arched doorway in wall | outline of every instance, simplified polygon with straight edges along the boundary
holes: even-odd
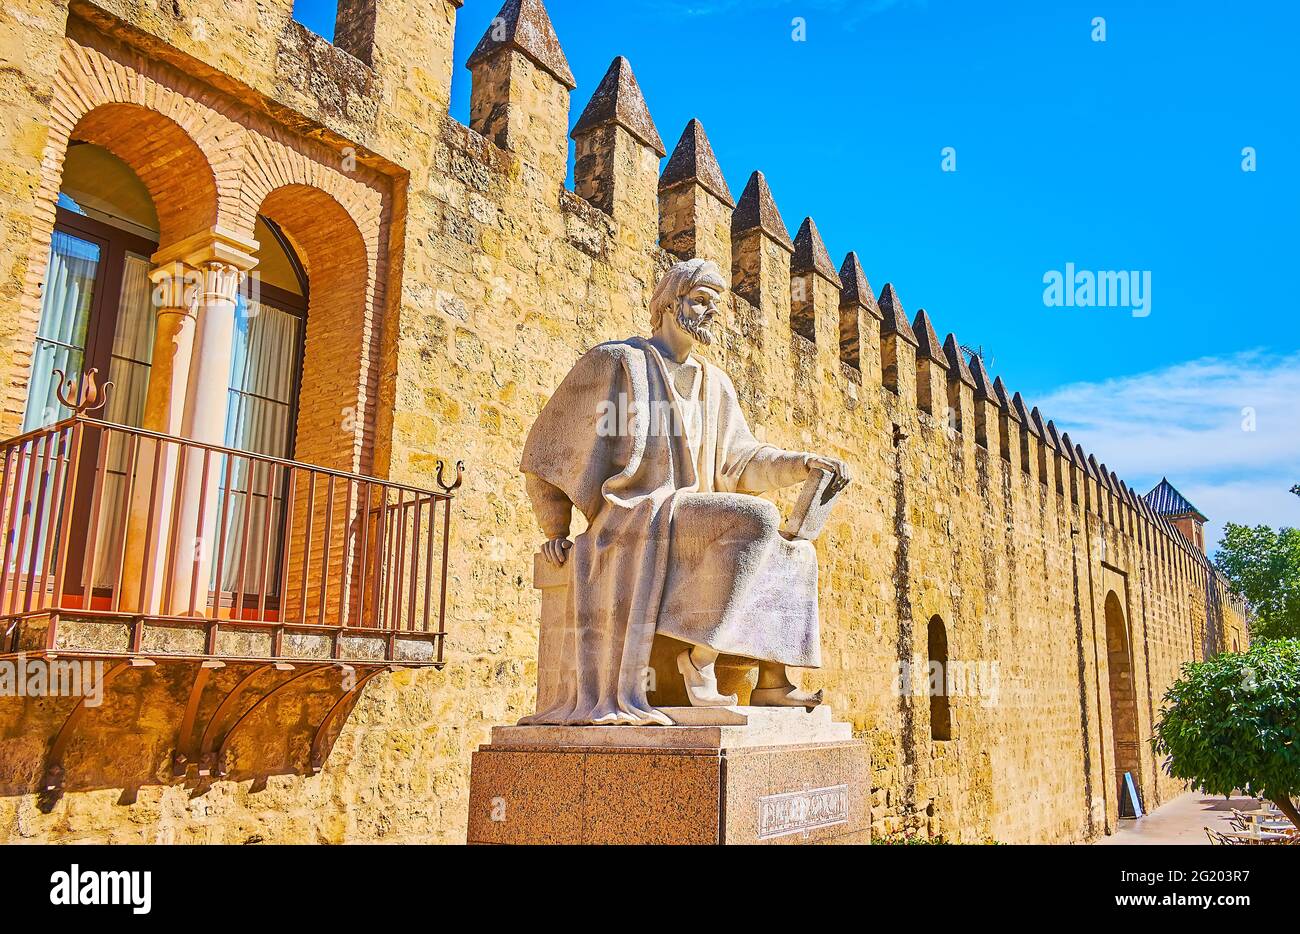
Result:
[[[145,421],[147,391],[152,374],[155,324],[154,288],[150,278],[154,253],[216,225],[218,212],[215,179],[206,155],[178,123],[141,105],[116,103],[95,106],[82,114],[69,132],[60,151],[47,153],[47,166],[58,165],[52,227],[43,252],[32,256],[31,270],[42,277],[22,303],[32,327],[30,366],[20,410],[23,431],[46,428],[71,414],[57,399],[57,370],[74,379],[94,368],[101,383],[112,382],[105,407],[93,414],[104,421],[135,428]],[[47,501],[67,514],[65,593],[89,597],[83,591],[87,580],[95,596],[104,596],[116,585],[123,562],[131,458],[124,433],[88,432],[78,448],[78,461],[98,468],[77,470],[67,501],[52,499],[59,472],[41,473],[45,485],[21,511],[36,515]],[[31,543],[33,559],[52,560],[53,534],[40,523],[41,532]],[[47,433],[31,443],[48,452],[59,444],[57,433]],[[82,551],[85,542],[109,543]]]
[[[94,417],[132,428],[143,427],[153,362],[158,297],[150,278],[154,254],[212,228],[217,222],[217,195],[212,170],[202,151],[177,123],[142,106],[110,103],[90,110],[74,127],[64,157],[32,348],[32,361],[22,413],[23,432],[51,425],[71,414],[57,399],[55,369],[73,378],[94,367],[101,383],[112,382],[106,407]],[[245,281],[238,298],[224,442],[230,447],[283,458],[292,457],[308,294],[306,274],[292,242],[268,219],[258,216],[254,227],[260,271]],[[103,444],[102,471],[80,471],[73,501],[69,581],[83,580],[82,542],[119,543],[125,539],[130,483],[131,446],[126,434],[88,435],[80,454],[83,463],[95,463]],[[124,576],[120,548],[95,547],[91,580],[95,598],[107,598]],[[31,544],[33,554],[41,553],[46,543],[42,538]],[[149,473],[137,463],[136,480]],[[93,493],[98,475],[103,491]]]
[[[254,233],[262,249],[250,293],[239,302],[227,423],[227,446],[351,473],[363,469],[362,442],[367,422],[364,357],[367,311],[374,290],[366,246],[356,223],[341,204],[323,190],[297,183],[274,188],[261,200]],[[226,539],[221,592],[240,593],[239,581],[250,574],[261,576],[261,568],[248,566],[271,554],[266,596],[286,619],[308,620],[324,610],[346,614],[347,599],[330,600],[315,585],[304,592],[304,580],[338,582],[341,595],[348,569],[357,564],[355,517],[360,514],[357,489],[325,479],[316,487],[294,487],[308,478],[264,461],[236,460],[231,479],[232,527],[247,529],[247,548],[242,533]],[[260,601],[261,594],[246,594],[244,599]]]
[[[1105,603],[1108,685],[1111,715],[1113,778],[1112,787],[1116,789],[1120,816],[1133,816],[1125,781],[1125,773],[1131,775],[1135,788],[1140,790],[1141,786],[1137,699],[1134,681],[1132,654],[1125,614],[1117,593],[1113,590],[1108,592]]]

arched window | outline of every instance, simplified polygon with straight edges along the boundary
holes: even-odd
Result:
[[[131,168],[103,147],[73,141],[67,153],[51,243],[23,422],[24,432],[51,424],[70,414],[55,398],[55,368],[75,378],[83,369],[98,368],[102,380],[112,380],[114,387],[102,417],[110,421],[137,427],[143,415],[153,339],[154,316],[151,312],[150,256],[158,248],[158,220],[150,194]]]
[[[949,741],[952,737],[950,700],[948,695],[949,681],[948,673],[949,663],[946,631],[942,618],[935,616],[929,622],[927,629],[929,672],[930,733],[932,741]]]

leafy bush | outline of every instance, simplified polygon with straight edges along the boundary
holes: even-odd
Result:
[[[1254,643],[1246,653],[1225,653],[1203,662],[1184,665],[1181,678],[1167,690],[1154,741],[1157,752],[1166,755],[1165,769],[1171,776],[1188,781],[1207,794],[1228,795],[1239,789],[1274,801],[1293,823],[1300,827],[1300,816],[1291,800],[1300,794],[1300,639],[1282,639]]]

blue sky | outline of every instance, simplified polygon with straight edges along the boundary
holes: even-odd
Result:
[[[736,195],[753,169],[764,170],[790,231],[813,215],[836,262],[855,248],[875,289],[892,281],[909,313],[924,306],[940,331],[984,347],[991,369],[1142,491],[1166,476],[1219,525],[1224,520],[1300,525],[1300,499],[1286,492],[1300,477],[1300,334],[1295,286],[1300,195],[1296,36],[1300,31],[1300,4],[1041,0],[972,3],[957,0],[547,0],[549,10],[579,85],[571,100],[574,121],[615,54],[628,56],[669,150],[691,117],[701,119]],[[1113,307],[1047,307],[1043,276],[1068,264],[1086,271],[1127,270],[1150,274],[1149,315]],[[500,0],[467,0],[458,18],[452,114],[466,122],[471,78],[462,65],[500,7]],[[298,18],[327,38],[332,32],[333,0],[298,0]],[[1245,146],[1256,151],[1256,172],[1241,171]],[[942,171],[944,147],[955,149],[956,171]],[[1092,41],[1097,16],[1105,18],[1105,42]],[[806,41],[795,41],[796,18],[802,19]]]

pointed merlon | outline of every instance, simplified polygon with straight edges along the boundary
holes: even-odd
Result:
[[[1075,453],[1074,446],[1067,431],[1060,435],[1062,453],[1072,464],[1077,466],[1079,464]],[[1049,427],[1055,430],[1054,423],[1049,422]]]
[[[581,135],[602,126],[610,124],[621,126],[639,141],[662,157],[666,155],[666,150],[655,126],[629,61],[624,56],[618,56],[613,61],[572,131],[571,137],[576,139]]]
[[[1032,434],[1041,437],[1040,432],[1030,416],[1028,409],[1020,393],[1016,392],[1012,399],[1012,408],[1020,420]]]
[[[878,303],[882,314],[881,333],[882,337],[893,334],[915,347],[918,343],[915,335],[912,330],[905,311],[891,283],[886,283],[879,298]]]
[[[1097,476],[1095,468],[1095,463],[1085,451],[1080,444],[1075,444],[1075,450],[1078,464],[1083,472],[1095,480]]]
[[[1048,433],[1046,425],[1037,406],[1034,406],[1030,413],[1030,419],[1039,437],[1043,438],[1047,444],[1055,450],[1058,448],[1058,439]]]
[[[1000,376],[995,379],[993,386],[994,395],[997,400],[999,405],[1012,420],[1019,421],[1020,418],[1013,405],[1011,398]]]
[[[970,368],[972,375],[976,398],[990,402],[996,405],[1001,405],[994,389],[994,380],[989,376],[981,355],[973,354],[970,361]]]
[[[849,251],[839,271],[839,277],[842,284],[841,307],[857,306],[862,308],[878,320],[882,317],[876,298],[864,272],[856,252]]]
[[[468,60],[466,67],[471,69],[500,51],[513,48],[527,57],[571,91],[577,86],[550,19],[541,0],[507,0]]]
[[[945,370],[949,367],[946,356],[928,315],[924,309],[919,309],[912,323],[913,332],[917,340],[917,359],[928,359]]]
[[[954,373],[961,382],[973,388],[975,384],[975,380],[967,363],[964,354],[954,333],[949,333],[944,343],[943,350],[949,366],[950,373]]]
[[[826,248],[814,221],[809,217],[804,220],[794,240],[794,253],[791,266],[791,275],[798,275],[813,272],[842,289],[842,283],[831,261]]]
[[[761,171],[755,171],[750,177],[732,217],[732,238],[758,229],[793,253],[794,248],[783,220],[776,205],[765,177]]]
[[[1062,439],[1053,421],[1048,420],[1044,428],[1044,434],[1054,449],[1058,452],[1064,453]],[[1038,410],[1036,406],[1034,412],[1041,422],[1041,417],[1037,416]]]
[[[692,119],[687,125],[664,169],[658,184],[659,191],[664,191],[683,184],[696,183],[719,199],[730,208],[735,208],[735,202],[700,120]]]
[[[1100,482],[1102,481],[1102,474],[1098,463],[1094,455],[1088,455],[1087,458],[1088,469],[1094,479]]]

